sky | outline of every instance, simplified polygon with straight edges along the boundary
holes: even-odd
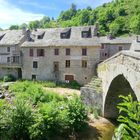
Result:
[[[8,28],[11,25],[26,23],[29,23],[30,21],[42,19],[41,18],[44,16],[54,17],[56,19],[62,10],[64,11],[68,9],[71,5],[72,3],[76,4],[78,9],[82,9],[88,7],[86,6],[91,6],[92,8],[96,8],[96,7],[101,5],[104,3],[110,2],[112,0],[0,0],[0,27],[4,29]]]

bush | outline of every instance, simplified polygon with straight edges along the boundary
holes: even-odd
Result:
[[[41,98],[40,97],[40,102],[45,102],[43,103],[48,102],[46,103],[50,102],[55,101],[57,102],[61,101],[65,101],[68,99],[62,95],[59,94],[55,92],[53,92],[49,90],[47,90],[46,93],[45,92]]]
[[[21,98],[25,100],[29,100],[35,105],[40,102],[45,102],[58,101],[62,101],[67,99],[62,95],[55,93],[57,92],[53,92],[50,90],[46,90],[48,91],[43,90],[42,86],[36,82],[26,81],[22,82],[17,82],[11,85],[10,86],[9,88],[12,93],[16,95],[16,98],[20,99]]]
[[[58,88],[59,87],[67,88],[76,89],[80,89],[81,85],[76,81],[71,81],[68,83],[59,83],[61,82],[57,83]]]
[[[56,135],[61,135],[65,132],[66,132],[68,125],[67,127],[68,123],[68,117],[67,119],[68,114],[67,107],[65,102],[58,102],[52,101],[52,102],[44,104],[43,103],[40,107],[40,112],[43,116],[44,121],[45,125],[47,134],[50,138],[51,137],[55,134]]]
[[[131,95],[125,97],[124,96],[120,96],[123,100],[123,102],[119,104],[118,103],[119,112],[124,114],[119,115],[118,119],[116,120],[121,123],[119,127],[117,129],[114,136],[113,140],[123,139],[126,140],[130,140],[135,139],[133,140],[138,140],[140,136],[140,102],[134,101],[133,100]]]
[[[56,83],[52,81],[38,81],[40,82],[36,82],[38,83],[45,87],[54,88],[56,87]]]
[[[17,140],[19,139],[28,140],[30,136],[29,132],[29,128],[33,123],[33,112],[32,108],[30,104],[22,100],[16,101],[18,100],[16,100],[13,105],[9,106],[11,107],[9,108],[4,109],[4,113],[1,120],[0,121],[2,123],[0,123],[2,127],[1,128],[6,135],[7,137],[8,135],[9,139],[13,139]]]
[[[15,77],[13,75],[9,74],[10,75],[5,75],[3,78],[4,83],[5,82],[8,82],[15,81]]]
[[[85,129],[85,128],[87,125],[87,121],[88,117],[87,114],[87,110],[85,106],[79,97],[75,95],[72,99],[69,100],[68,105],[68,116],[69,122],[70,132],[73,133],[78,132],[84,129]]]

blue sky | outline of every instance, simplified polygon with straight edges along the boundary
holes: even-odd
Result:
[[[10,25],[15,24],[20,24],[24,22],[27,23],[30,21],[40,19],[45,15],[51,17],[57,18],[57,17],[62,10],[66,10],[70,7],[72,3],[74,3],[76,4],[78,9],[86,8],[88,6],[92,6],[90,7],[94,8],[103,4],[104,3],[110,2],[112,0],[0,0],[0,27],[3,28],[8,28]]]

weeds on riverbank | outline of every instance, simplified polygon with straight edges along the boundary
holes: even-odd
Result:
[[[25,81],[21,82],[17,82],[11,85],[10,84],[9,90],[12,97],[12,101],[13,102],[9,103],[5,100],[0,100],[0,138],[8,140],[13,139],[17,140],[19,139],[28,140],[32,140],[39,139],[37,140],[53,139],[55,132],[55,135],[62,136],[66,139],[70,136],[76,136],[78,132],[84,130],[85,127],[86,129],[88,117],[88,113],[87,109],[79,97],[75,95],[70,98],[65,97],[67,96],[62,95],[49,91],[44,91],[41,84],[37,82]]]

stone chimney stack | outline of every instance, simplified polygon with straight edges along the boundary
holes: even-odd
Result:
[[[94,32],[94,36],[99,36],[99,23],[97,21],[95,24]]]
[[[110,40],[114,38],[112,34],[113,33],[109,33],[107,36],[108,37],[106,38]]]
[[[136,42],[140,42],[140,36],[138,34],[136,37]]]
[[[26,27],[24,27],[26,26],[22,27],[22,34],[25,35],[26,33]]]

